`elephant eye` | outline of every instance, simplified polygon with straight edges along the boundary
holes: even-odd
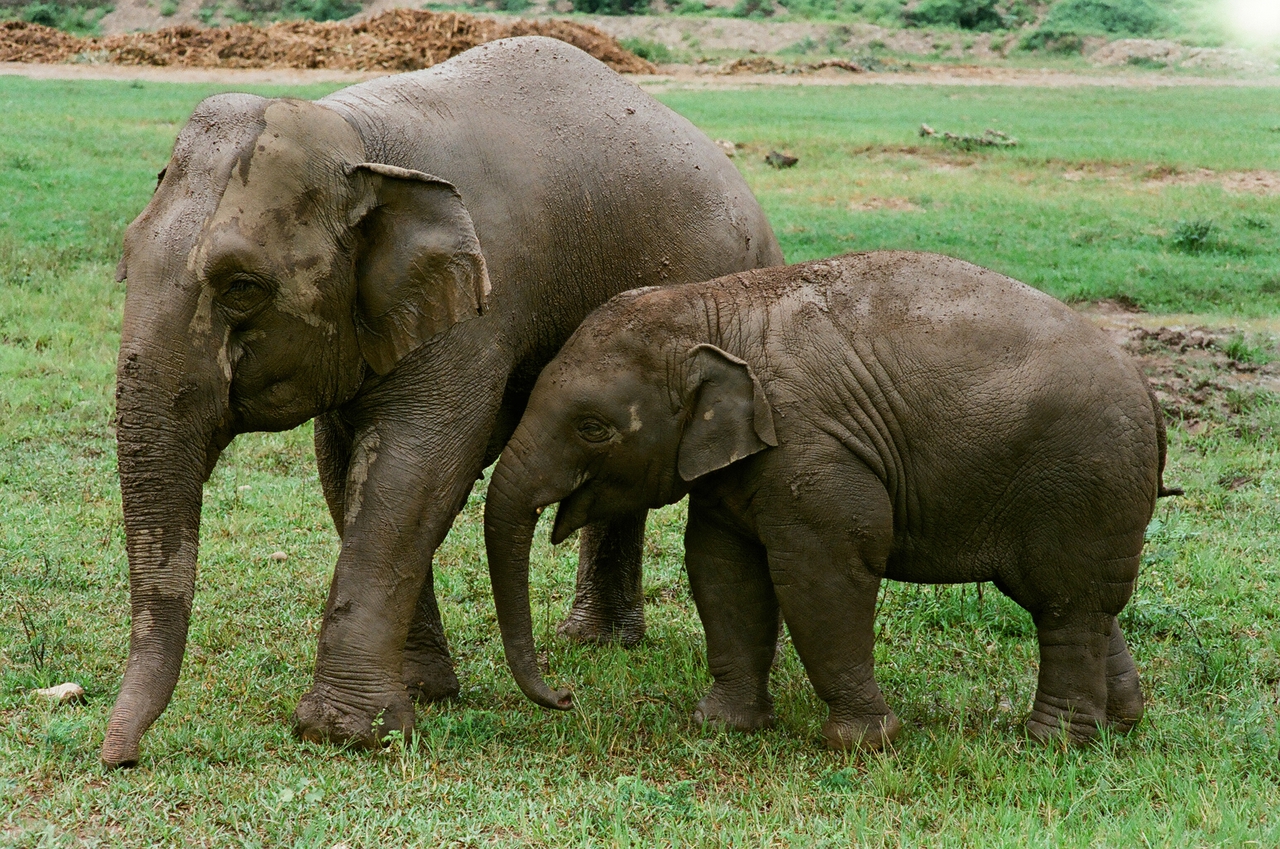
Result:
[[[613,435],[613,429],[597,419],[589,418],[579,423],[577,430],[578,435],[587,442],[597,443],[607,441]]]
[[[220,288],[218,300],[235,318],[245,318],[264,303],[269,293],[266,287],[256,278],[246,275],[236,275]]]

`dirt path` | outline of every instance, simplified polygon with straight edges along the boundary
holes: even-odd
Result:
[[[764,86],[833,85],[912,85],[1050,87],[1117,87],[1153,89],[1163,87],[1247,87],[1280,88],[1280,77],[1234,77],[1165,75],[1151,72],[1088,72],[1078,73],[1041,69],[1020,69],[979,66],[921,66],[909,72],[880,72],[854,73],[832,68],[810,73],[722,74],[713,66],[662,66],[658,75],[631,77],[645,89],[655,91],[674,89],[740,89]],[[14,75],[37,79],[97,79],[192,83],[304,85],[314,83],[354,83],[381,76],[382,72],[321,69],[278,69],[172,68],[85,63],[35,64],[0,62],[0,75]]]

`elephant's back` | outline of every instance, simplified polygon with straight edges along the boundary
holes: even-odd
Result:
[[[545,320],[536,333],[550,356],[589,310],[618,292],[641,285],[691,282],[782,262],[781,251],[758,203],[730,160],[696,127],[591,56],[565,42],[541,37],[519,37],[484,44],[430,69],[367,82],[338,92],[321,101],[345,114],[366,140],[370,158],[442,176],[457,185],[473,217],[493,282],[495,307],[515,317],[535,309]]]
[[[772,317],[772,348],[792,363],[778,386],[779,440],[789,421],[804,421],[841,440],[881,475],[895,509],[897,546],[890,576],[913,581],[989,580],[1001,564],[1020,559],[1021,545],[1050,551],[1107,538],[1139,541],[1156,497],[1160,469],[1159,420],[1144,378],[1120,348],[1065,304],[1008,277],[953,258],[908,252],[873,252],[787,268],[785,274],[764,273],[762,296],[782,306]]]

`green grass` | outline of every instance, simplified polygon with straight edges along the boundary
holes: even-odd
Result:
[[[420,711],[416,740],[370,755],[295,743],[286,721],[309,682],[317,630],[337,544],[314,474],[309,428],[237,439],[206,486],[200,577],[184,673],[173,702],[145,739],[139,769],[106,773],[96,756],[127,651],[127,579],[111,431],[113,370],[124,287],[111,282],[122,226],[143,207],[181,121],[210,86],[0,81],[0,444],[0,846],[156,845],[369,847],[397,845],[663,846],[975,846],[1277,845],[1280,841],[1280,403],[1262,392],[1239,398],[1240,417],[1194,433],[1172,430],[1169,478],[1189,494],[1160,503],[1136,595],[1122,618],[1148,694],[1149,715],[1134,735],[1082,751],[1030,747],[1017,732],[1033,692],[1036,651],[1030,619],[991,588],[886,586],[878,620],[877,674],[907,730],[890,755],[846,758],[818,748],[822,711],[789,645],[774,672],[780,728],[754,737],[698,732],[688,715],[707,684],[701,635],[680,565],[682,507],[664,509],[651,524],[645,565],[650,638],[637,650],[575,648],[552,638],[572,592],[572,546],[553,551],[539,533],[533,587],[536,630],[556,682],[574,685],[579,708],[563,715],[538,710],[517,693],[503,663],[482,556],[481,486],[437,556],[436,588],[464,687],[458,702]],[[1141,176],[1173,168],[1276,169],[1274,137],[1256,128],[1280,122],[1270,93],[1233,89],[1146,91],[855,87],[836,90],[664,93],[663,98],[709,132],[750,146],[738,161],[767,208],[791,260],[877,246],[941,249],[1009,272],[1063,297],[1126,294],[1152,307],[1257,316],[1276,313],[1275,198],[1228,194],[1211,185],[1150,188]],[[920,121],[961,133],[996,126],[1021,140],[1014,150],[959,155],[914,136]],[[1207,220],[1230,250],[1179,250],[1170,242],[1179,222]],[[28,690],[72,679],[88,688],[87,704],[53,709]],[[919,211],[850,211],[850,199],[907,198]],[[801,155],[797,168],[774,172],[759,160],[773,146]],[[1242,336],[1235,357],[1265,360],[1274,344]]]

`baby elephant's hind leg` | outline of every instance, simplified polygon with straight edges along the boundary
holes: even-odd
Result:
[[[1106,613],[1089,613],[1072,611],[1061,615],[1035,614],[1040,647],[1040,674],[1034,705],[1026,724],[1029,736],[1043,742],[1052,742],[1064,735],[1073,743],[1085,743],[1096,737],[1098,730],[1107,722],[1109,657],[1114,616]]]
[[[1110,729],[1125,734],[1134,727],[1143,715],[1143,699],[1137,670],[1117,621],[1113,616],[1107,662],[1107,693],[1106,716]]]

